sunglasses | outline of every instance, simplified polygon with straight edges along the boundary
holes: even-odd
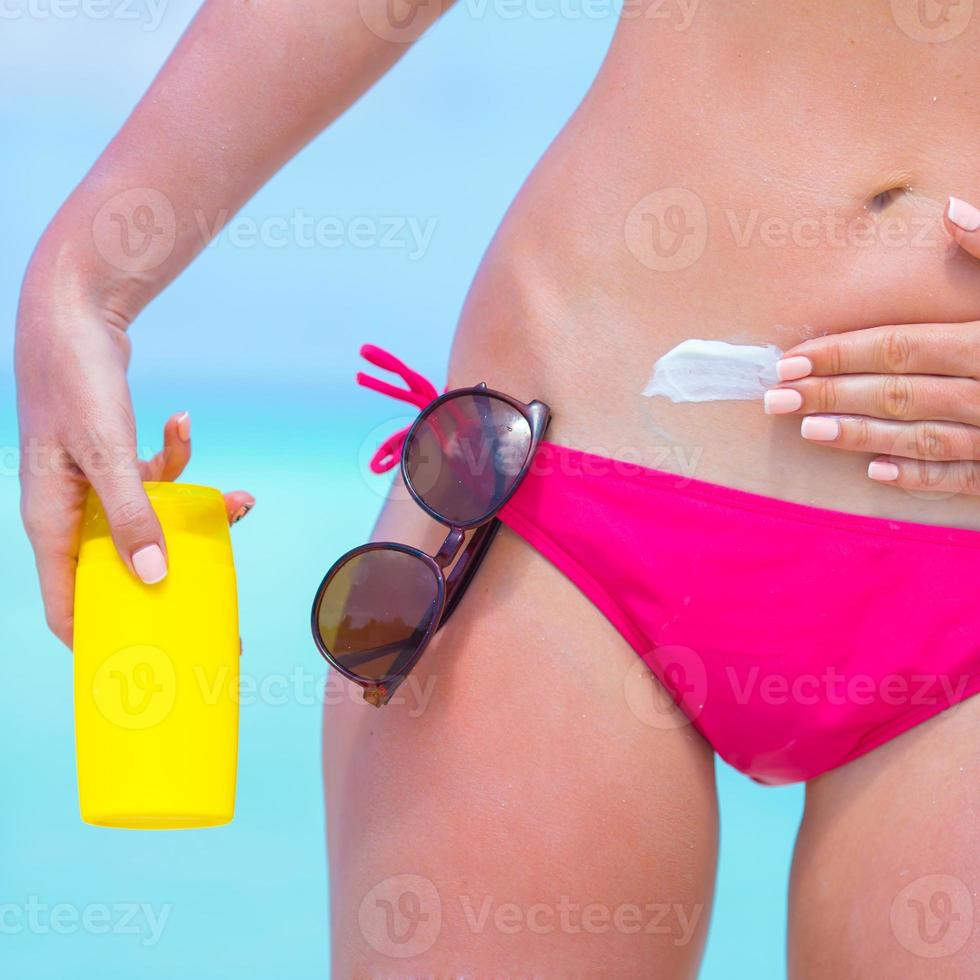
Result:
[[[425,408],[408,431],[401,451],[401,475],[410,495],[433,518],[450,531],[434,556],[409,545],[391,542],[370,543],[348,551],[328,570],[315,595],[311,618],[312,635],[321,654],[335,670],[364,689],[364,699],[377,707],[387,703],[418,661],[435,633],[449,620],[478,569],[500,525],[499,513],[523,480],[550,420],[550,407],[536,400],[526,404],[482,384],[446,392]]]

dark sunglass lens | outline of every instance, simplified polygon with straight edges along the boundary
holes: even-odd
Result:
[[[467,524],[480,520],[494,511],[512,489],[528,459],[532,438],[531,427],[524,415],[508,403],[494,396],[468,394],[448,399],[423,417],[406,449],[406,474],[414,490],[427,505],[450,523]]]
[[[438,611],[439,584],[433,569],[416,555],[393,549],[376,549],[355,554],[334,574],[322,596],[317,611],[318,630],[324,646],[339,664],[357,676],[372,681],[378,681],[399,671],[416,650]]]

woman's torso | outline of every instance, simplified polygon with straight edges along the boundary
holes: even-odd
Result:
[[[799,417],[766,417],[760,402],[674,403],[641,395],[656,359],[688,337],[789,347],[811,336],[888,323],[953,322],[980,318],[980,264],[951,245],[941,221],[947,195],[980,200],[980,136],[976,82],[980,60],[980,14],[972,18],[972,0],[945,7],[934,0],[876,0],[864,4],[730,1],[650,3],[628,9],[593,88],[524,186],[487,254],[463,312],[449,373],[452,385],[480,381],[553,406],[550,440],[715,482],[815,505],[909,520],[980,527],[980,499],[961,495],[938,499],[873,483],[865,475],[868,456],[806,443],[799,435]]]

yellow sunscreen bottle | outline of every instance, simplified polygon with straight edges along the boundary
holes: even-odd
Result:
[[[140,829],[195,828],[229,823],[234,813],[238,743],[239,641],[236,580],[224,499],[217,489],[180,483],[144,483],[146,491],[163,528],[169,561],[168,577],[154,585],[143,585],[129,570],[115,550],[103,508],[92,490],[87,498],[81,535],[75,594],[74,653],[76,753],[82,820],[101,826]]]

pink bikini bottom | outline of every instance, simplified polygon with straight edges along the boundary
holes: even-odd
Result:
[[[541,445],[532,469],[501,515],[503,521],[549,559],[588,596],[653,671],[697,729],[726,761],[759,781],[775,784],[806,780],[845,763],[980,690],[980,532],[884,520],[791,503],[546,443]]]
[[[857,757],[980,690],[980,532],[866,517],[784,501],[543,442],[523,483],[501,513],[501,520],[553,563],[593,602],[647,665],[692,724],[727,762],[761,783],[778,784],[810,779]],[[652,725],[676,725],[677,711],[652,711],[641,696],[633,708]],[[416,391],[419,407],[435,396],[435,388]],[[401,432],[378,451],[393,455]],[[429,384],[412,373],[410,384]],[[623,683],[629,703],[631,678]]]

